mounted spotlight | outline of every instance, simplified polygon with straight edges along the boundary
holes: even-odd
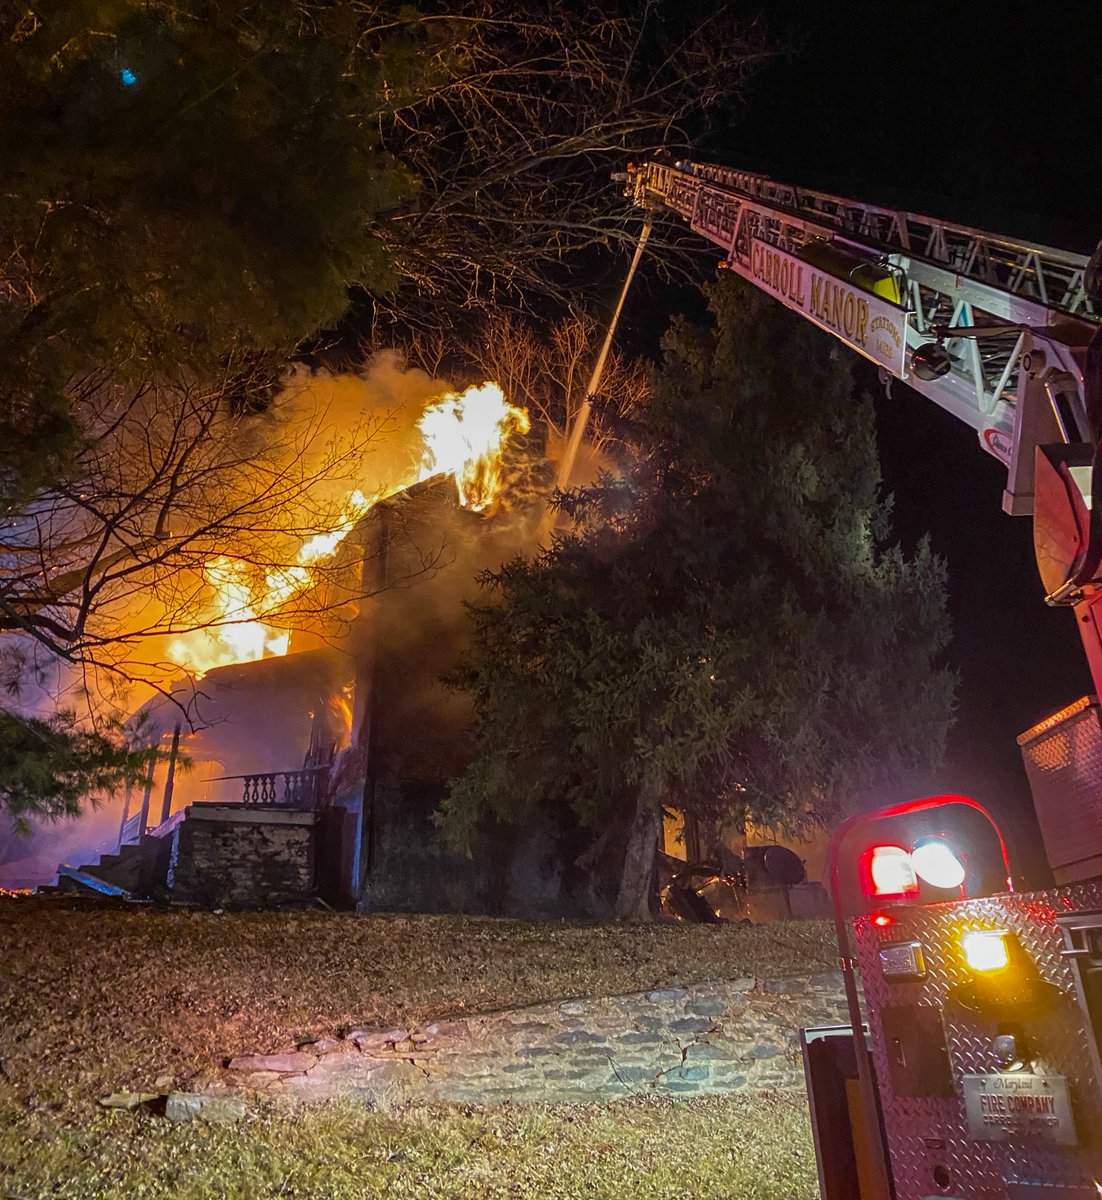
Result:
[[[959,888],[964,882],[966,872],[962,860],[945,839],[940,837],[926,837],[917,843],[910,854],[915,871],[919,878],[934,887],[946,890]]]
[[[930,382],[942,377],[950,371],[953,361],[952,357],[940,342],[930,342],[917,347],[911,354],[911,368],[915,376],[924,381]]]

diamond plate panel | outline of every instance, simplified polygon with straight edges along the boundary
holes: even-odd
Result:
[[[1090,697],[1085,698],[1053,715],[1018,738],[1049,862],[1059,883],[1097,877],[1102,860],[1102,744],[1102,726],[1098,701]]]
[[[1061,954],[1064,943],[1056,918],[1079,912],[1102,910],[1102,882],[1045,892],[1000,896],[934,905],[891,908],[896,923],[882,930],[863,917],[854,922],[858,965],[865,995],[871,1044],[879,1085],[897,1200],[917,1200],[942,1194],[969,1200],[1007,1200],[1007,1181],[1083,1187],[1102,1177],[1102,1093],[1095,1075],[1087,1018],[1076,998],[1072,963]],[[1048,1015],[1021,1024],[1035,1049],[1035,1071],[1067,1077],[1079,1145],[1065,1148],[1029,1138],[999,1143],[973,1140],[966,1123],[961,1076],[997,1072],[992,1046],[996,1025],[947,1001],[951,989],[974,978],[961,957],[959,932],[972,928],[999,928],[1013,932],[1044,978],[1058,988],[1061,997]],[[934,1005],[943,1011],[954,1082],[953,1098],[911,1098],[892,1095],[885,1039],[878,1015],[886,1004]],[[880,945],[915,938],[922,946],[927,974],[921,981],[888,983],[878,966]],[[939,1186],[933,1175],[939,1165],[949,1170],[949,1186]]]

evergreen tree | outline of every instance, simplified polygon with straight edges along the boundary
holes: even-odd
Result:
[[[24,495],[53,476],[82,432],[72,381],[108,363],[119,380],[146,380],[163,371],[203,375],[233,352],[285,352],[344,313],[352,284],[379,289],[394,280],[393,261],[378,235],[377,216],[413,195],[413,180],[381,146],[377,119],[383,79],[391,80],[397,104],[426,82],[433,47],[416,45],[408,30],[368,38],[357,54],[358,21],[349,5],[317,6],[311,11],[239,0],[217,4],[67,0],[41,9],[10,6],[0,21],[0,180],[6,202],[0,222],[0,366],[7,402],[0,420],[0,495]]]
[[[533,561],[517,559],[485,579],[493,602],[472,609],[474,646],[456,682],[475,699],[477,758],[453,786],[439,817],[449,838],[467,843],[484,817],[521,822],[546,805],[568,804],[619,868],[615,913],[622,919],[645,919],[662,805],[669,805],[719,823],[757,822],[794,831],[828,823],[872,789],[897,786],[938,764],[951,715],[954,677],[939,661],[948,639],[943,567],[924,543],[910,556],[890,541],[890,503],[882,496],[870,400],[855,396],[851,366],[831,339],[738,280],[728,279],[711,290],[714,328],[674,325],[650,402],[624,437],[625,458],[595,486],[562,497],[573,527]]]
[[[130,750],[118,736],[80,728],[71,712],[61,711],[45,719],[25,717],[0,710],[0,813],[6,811],[14,820],[16,831],[26,832],[28,815],[51,821],[80,814],[81,804],[111,791],[122,783],[139,783],[147,775],[158,752],[150,749]]]

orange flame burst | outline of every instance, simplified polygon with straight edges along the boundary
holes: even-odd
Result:
[[[485,383],[480,387],[472,387],[460,395],[448,392],[425,410],[417,424],[424,444],[420,480],[445,472],[455,478],[461,504],[476,511],[482,511],[492,503],[499,491],[502,450],[511,433],[527,433],[531,425],[527,412],[508,404],[500,387],[495,383]]]
[[[351,687],[344,687],[340,694],[330,697],[329,702],[336,729],[338,748],[343,748],[350,741],[354,717]]]
[[[301,544],[293,564],[259,575],[250,564],[222,554],[205,563],[204,576],[212,597],[207,627],[176,638],[167,648],[169,659],[198,676],[215,667],[287,654],[289,633],[268,623],[268,618],[318,581],[312,567],[332,556],[349,533],[377,501],[435,475],[449,474],[454,478],[461,504],[478,512],[490,507],[501,490],[501,456],[510,435],[529,431],[528,413],[509,404],[498,384],[488,382],[459,394],[445,393],[426,407],[416,425],[422,441],[420,464],[402,484],[369,496],[358,490],[351,493],[333,529],[311,537]]]

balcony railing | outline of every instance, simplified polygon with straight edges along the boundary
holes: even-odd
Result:
[[[324,804],[328,779],[328,766],[321,766],[295,771],[259,773],[220,777],[210,782],[240,781],[242,785],[241,801],[247,805],[262,806],[307,808],[318,809]]]

